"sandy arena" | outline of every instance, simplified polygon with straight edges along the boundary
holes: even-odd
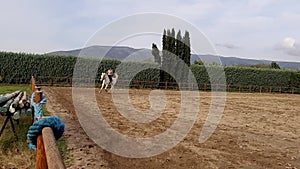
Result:
[[[200,108],[199,117],[191,130],[185,138],[176,146],[170,150],[159,155],[147,158],[127,158],[115,155],[105,150],[98,146],[87,136],[77,120],[72,100],[72,95],[71,88],[66,88],[44,87],[43,89],[48,98],[47,109],[54,115],[60,116],[66,124],[66,130],[64,136],[67,141],[68,150],[70,151],[70,157],[64,161],[68,168],[91,168],[96,169],[100,168],[115,169],[138,169],[142,168],[157,169],[166,168],[175,169],[180,168],[185,169],[196,168],[207,169],[222,168],[277,169],[300,169],[300,95],[280,94],[236,93],[227,93],[225,110],[219,125],[211,137],[205,142],[201,144],[198,141],[201,129],[204,123],[208,113],[211,99],[209,92],[200,92]],[[133,137],[150,137],[158,134],[166,130],[173,124],[177,117],[180,106],[180,93],[177,91],[165,91],[167,100],[166,109],[159,118],[152,122],[147,124],[135,123],[129,121],[119,114],[114,105],[111,94],[104,92],[100,94],[96,88],[97,102],[102,113],[106,120],[114,129],[123,134]],[[130,99],[134,107],[139,110],[147,110],[150,108],[149,97],[150,90],[130,90]],[[116,94],[122,94],[122,90],[115,90]]]

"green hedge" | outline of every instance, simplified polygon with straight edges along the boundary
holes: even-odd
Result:
[[[32,76],[44,76],[65,77],[69,78],[73,77],[74,66],[75,66],[78,57],[70,56],[57,56],[41,55],[18,53],[4,52],[0,52],[0,74],[3,83],[29,83]],[[99,79],[100,72],[103,72],[109,68],[109,67],[116,68],[121,62],[117,60],[102,60],[101,63],[99,59],[91,58],[86,58],[77,63],[77,67],[82,68],[82,70],[87,70],[91,67],[90,64],[99,64],[97,76]],[[89,77],[89,75],[82,71],[82,77]]]
[[[191,65],[191,69],[198,83],[203,84],[210,84],[210,80],[209,77],[208,72],[210,72],[212,77],[217,81],[221,79],[220,75],[223,75],[220,72],[224,69],[226,80],[226,84],[233,85],[250,86],[276,86],[293,87],[300,88],[300,72],[293,71],[289,70],[273,69],[253,68],[249,67],[240,67],[234,66],[222,68],[222,67],[214,65],[210,65],[206,66],[202,65]]]
[[[110,67],[114,69],[118,72],[120,79],[125,80],[153,81],[159,81],[159,65],[155,64],[148,63],[128,62],[122,62],[118,60],[104,59],[100,60],[95,58],[79,58],[72,56],[59,56],[41,55],[20,53],[4,52],[0,52],[0,74],[3,83],[29,83],[32,76],[38,76],[63,77],[62,82],[64,78],[72,78],[74,70],[75,64],[78,75],[74,76],[83,77],[93,77],[96,73],[96,78],[100,78],[101,73],[106,71]],[[98,67],[97,72],[94,72],[93,68]],[[139,72],[135,75],[133,73],[137,71]],[[49,78],[48,81],[50,82],[53,79]],[[87,74],[88,71],[92,74]],[[144,70],[140,72],[139,71],[139,70]]]
[[[256,68],[236,67],[227,67],[223,70],[225,70],[227,84],[234,85],[241,85],[246,86],[250,85],[265,86],[289,86],[289,83],[291,79],[291,75],[292,71],[283,70],[277,69],[270,69]]]
[[[158,82],[159,80],[159,74],[160,68],[158,64],[150,63],[131,62],[123,62],[117,67],[116,72],[118,72],[120,79],[125,80],[132,80],[130,79],[141,81],[153,81]]]
[[[118,73],[121,80],[128,80],[149,81],[158,83],[160,78],[159,64],[150,63],[130,62],[123,62],[116,60],[103,59],[100,63],[100,59],[90,58],[84,58],[78,63],[77,57],[69,56],[57,56],[41,55],[20,53],[0,52],[0,80],[5,83],[29,83],[31,76],[48,76],[72,78],[75,64],[76,62],[79,69],[80,77],[93,77],[93,75],[86,74],[84,70],[88,70],[94,67],[90,65],[98,66],[97,72],[94,72],[97,78],[99,78],[101,72],[105,71],[110,67],[114,68]],[[198,84],[206,84],[210,85],[210,81],[212,80],[216,83],[222,80],[222,73],[224,69],[226,80],[226,84],[232,85],[253,86],[279,86],[300,88],[300,72],[288,70],[255,68],[247,67],[223,67],[215,65],[203,66],[205,65],[191,65],[191,70],[196,79]],[[211,76],[207,75],[209,71]]]

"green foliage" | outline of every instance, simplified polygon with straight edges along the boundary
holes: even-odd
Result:
[[[181,82],[185,82],[187,81],[188,71],[187,66],[190,66],[190,55],[191,57],[190,40],[189,34],[186,30],[183,38],[181,35],[181,31],[179,30],[176,36],[175,30],[173,27],[172,30],[164,30],[163,36],[162,39],[163,50],[162,55],[162,69],[165,70],[161,72],[161,82],[166,81],[171,82],[175,82],[174,78],[169,74],[171,74],[177,77],[176,79],[180,79]]]
[[[273,60],[270,65],[266,64],[262,64],[248,65],[240,65],[236,67],[246,67],[259,68],[274,69],[281,69],[279,65],[275,62]]]
[[[119,81],[117,82],[125,81],[125,84],[122,85],[126,84],[131,87],[142,87],[142,88],[151,86],[155,87],[158,86],[158,83],[160,79],[160,65],[156,63],[149,63],[129,62],[123,62],[117,67],[116,72],[117,70],[119,77]]]
[[[273,61],[270,66],[272,67],[270,68],[276,69],[280,69],[280,67],[277,63]]]
[[[290,86],[297,88],[300,88],[300,71],[296,71],[298,72],[291,72],[291,79],[290,84],[291,82]]]
[[[191,52],[190,36],[188,31],[185,31],[185,35],[183,36],[184,50],[184,58],[183,58],[185,63],[189,66],[190,66]]]
[[[184,43],[182,42],[182,38],[181,31],[179,30],[176,37],[176,54],[179,58],[183,60],[184,56]]]
[[[195,59],[194,64],[199,65],[204,65],[204,62],[200,60],[196,61]]]
[[[287,70],[275,69],[265,69],[245,67],[240,67],[234,66],[232,67],[225,67],[224,70],[226,78],[226,85],[235,85],[235,86],[239,85],[244,86],[276,86],[293,87],[300,88],[300,73],[292,71]],[[191,65],[191,69],[196,79],[199,84],[210,84],[211,79],[210,80],[207,71],[212,72],[211,78],[213,77],[214,81],[218,81],[219,76],[220,69],[224,69],[220,66],[214,65],[205,65],[207,66],[195,64]]]
[[[119,79],[122,80],[129,80],[148,81],[153,81],[157,82],[159,81],[159,77],[160,65],[158,64],[152,63],[148,63],[130,62],[121,62],[123,63],[119,64],[116,70],[117,73],[118,71]]]
[[[88,74],[85,75],[86,71],[80,71],[81,70],[88,70],[92,68],[91,64],[92,65],[99,65],[97,73],[97,77],[100,78],[100,72],[106,71],[109,67],[116,68],[117,65],[122,62],[115,60],[101,60],[94,58],[79,58],[71,56],[58,56],[40,55],[20,53],[0,52],[0,74],[3,83],[19,83],[23,84],[26,83],[30,83],[31,76],[44,76],[61,77],[72,78],[75,64],[81,74],[81,77],[92,77]],[[77,59],[81,59],[81,61],[76,64]],[[92,70],[89,71],[93,72]]]
[[[205,66],[203,65],[191,65],[190,68],[197,81],[198,84],[210,84],[209,77]]]
[[[246,67],[259,68],[264,68],[269,69],[272,67],[270,65],[264,64],[257,64],[253,65],[240,65],[235,67]]]
[[[291,79],[291,71],[278,70],[270,69],[249,68],[245,67],[225,67],[225,71],[227,84],[234,85],[242,85],[246,86],[250,85],[263,86],[289,86],[289,83]]]

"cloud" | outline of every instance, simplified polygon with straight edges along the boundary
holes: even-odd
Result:
[[[233,44],[227,43],[222,44],[220,43],[216,43],[215,46],[220,47],[226,48],[229,49],[239,49],[242,48]]]
[[[4,1],[0,7],[0,20],[2,24],[0,28],[0,50],[22,52],[43,53],[56,50],[64,50],[82,47],[93,34],[111,22],[133,14],[147,12],[162,13],[177,16],[189,22],[199,29],[215,45],[222,55],[229,55],[253,58],[254,57],[268,59],[273,55],[283,60],[299,60],[300,36],[299,22],[300,18],[299,5],[299,1],[295,0],[289,0],[289,3],[283,0],[256,0],[234,1],[210,0],[187,0],[183,1],[177,0],[155,1],[121,0],[110,1],[108,0],[89,0],[75,1],[71,3],[57,0],[46,0],[44,1],[32,0],[26,1]],[[134,47],[142,47],[149,48],[152,42],[146,43],[140,43],[141,38],[137,38],[129,43]],[[278,38],[284,38],[287,34],[293,39],[278,41]],[[159,44],[162,39],[158,39],[155,43]],[[152,26],[152,21],[149,21],[148,27]],[[195,37],[191,33],[191,41]],[[195,47],[198,43],[191,45]]]
[[[298,44],[297,43],[296,39],[289,37],[285,37],[287,38],[284,38],[282,42],[275,45],[275,50],[279,50],[284,52],[289,55],[294,56],[300,56],[300,45]]]

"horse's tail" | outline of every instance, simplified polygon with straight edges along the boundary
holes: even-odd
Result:
[[[116,72],[115,75],[116,80],[118,80],[118,74]]]

